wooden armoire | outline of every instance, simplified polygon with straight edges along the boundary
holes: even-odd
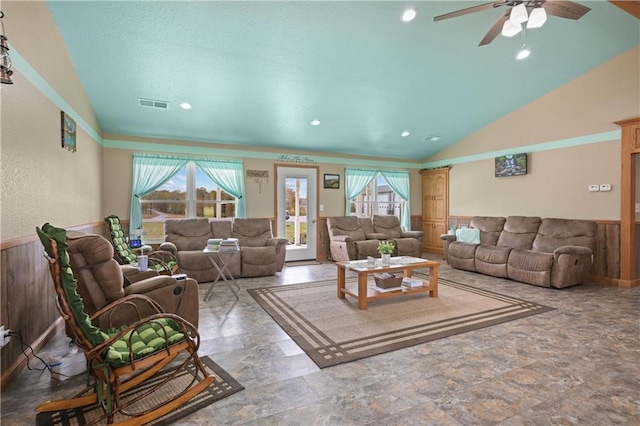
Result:
[[[424,247],[424,251],[443,254],[443,244],[440,235],[447,233],[448,210],[449,200],[449,167],[435,169],[423,170],[420,171],[422,178],[422,228],[424,232],[423,243]]]

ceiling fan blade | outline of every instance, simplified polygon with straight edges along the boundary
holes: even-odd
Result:
[[[572,1],[556,0],[546,0],[542,6],[550,16],[551,15],[568,19],[576,20],[579,19],[592,9],[581,4]]]
[[[448,13],[434,17],[435,22],[465,15],[477,12],[502,6],[508,2],[506,1],[494,1],[496,2],[487,3],[471,7]]]
[[[480,46],[486,45],[490,43],[501,33],[504,23],[509,17],[511,8],[503,13],[495,23],[490,29],[485,36],[481,41],[479,45]]]

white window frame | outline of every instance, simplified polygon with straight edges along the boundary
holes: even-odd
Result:
[[[350,204],[356,205],[355,213],[350,214],[360,217],[366,217],[373,218],[373,215],[378,214],[382,214],[379,204],[382,203],[389,204],[389,201],[378,201],[378,178],[382,177],[379,173],[363,191],[350,201]],[[397,200],[392,203],[398,205],[398,213],[393,215],[397,216],[399,220],[401,220],[405,205],[405,201],[397,195],[393,189],[389,186],[391,192]],[[368,193],[370,193],[371,201],[364,201]],[[359,204],[362,208],[362,212],[357,211]],[[388,207],[383,214],[388,214]],[[354,201],[354,200],[362,199],[362,201]]]

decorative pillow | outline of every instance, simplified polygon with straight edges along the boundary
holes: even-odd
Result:
[[[465,229],[456,229],[456,237],[457,241],[472,244],[480,244],[480,230],[473,228],[469,228]]]

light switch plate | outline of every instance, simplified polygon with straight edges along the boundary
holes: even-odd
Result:
[[[599,186],[599,190],[602,191],[611,191],[611,185],[609,184],[602,184]]]
[[[640,203],[636,203],[635,206],[635,213],[640,213]]]
[[[600,191],[600,186],[596,184],[594,185],[589,185],[588,187],[588,191],[591,192],[596,192]]]

